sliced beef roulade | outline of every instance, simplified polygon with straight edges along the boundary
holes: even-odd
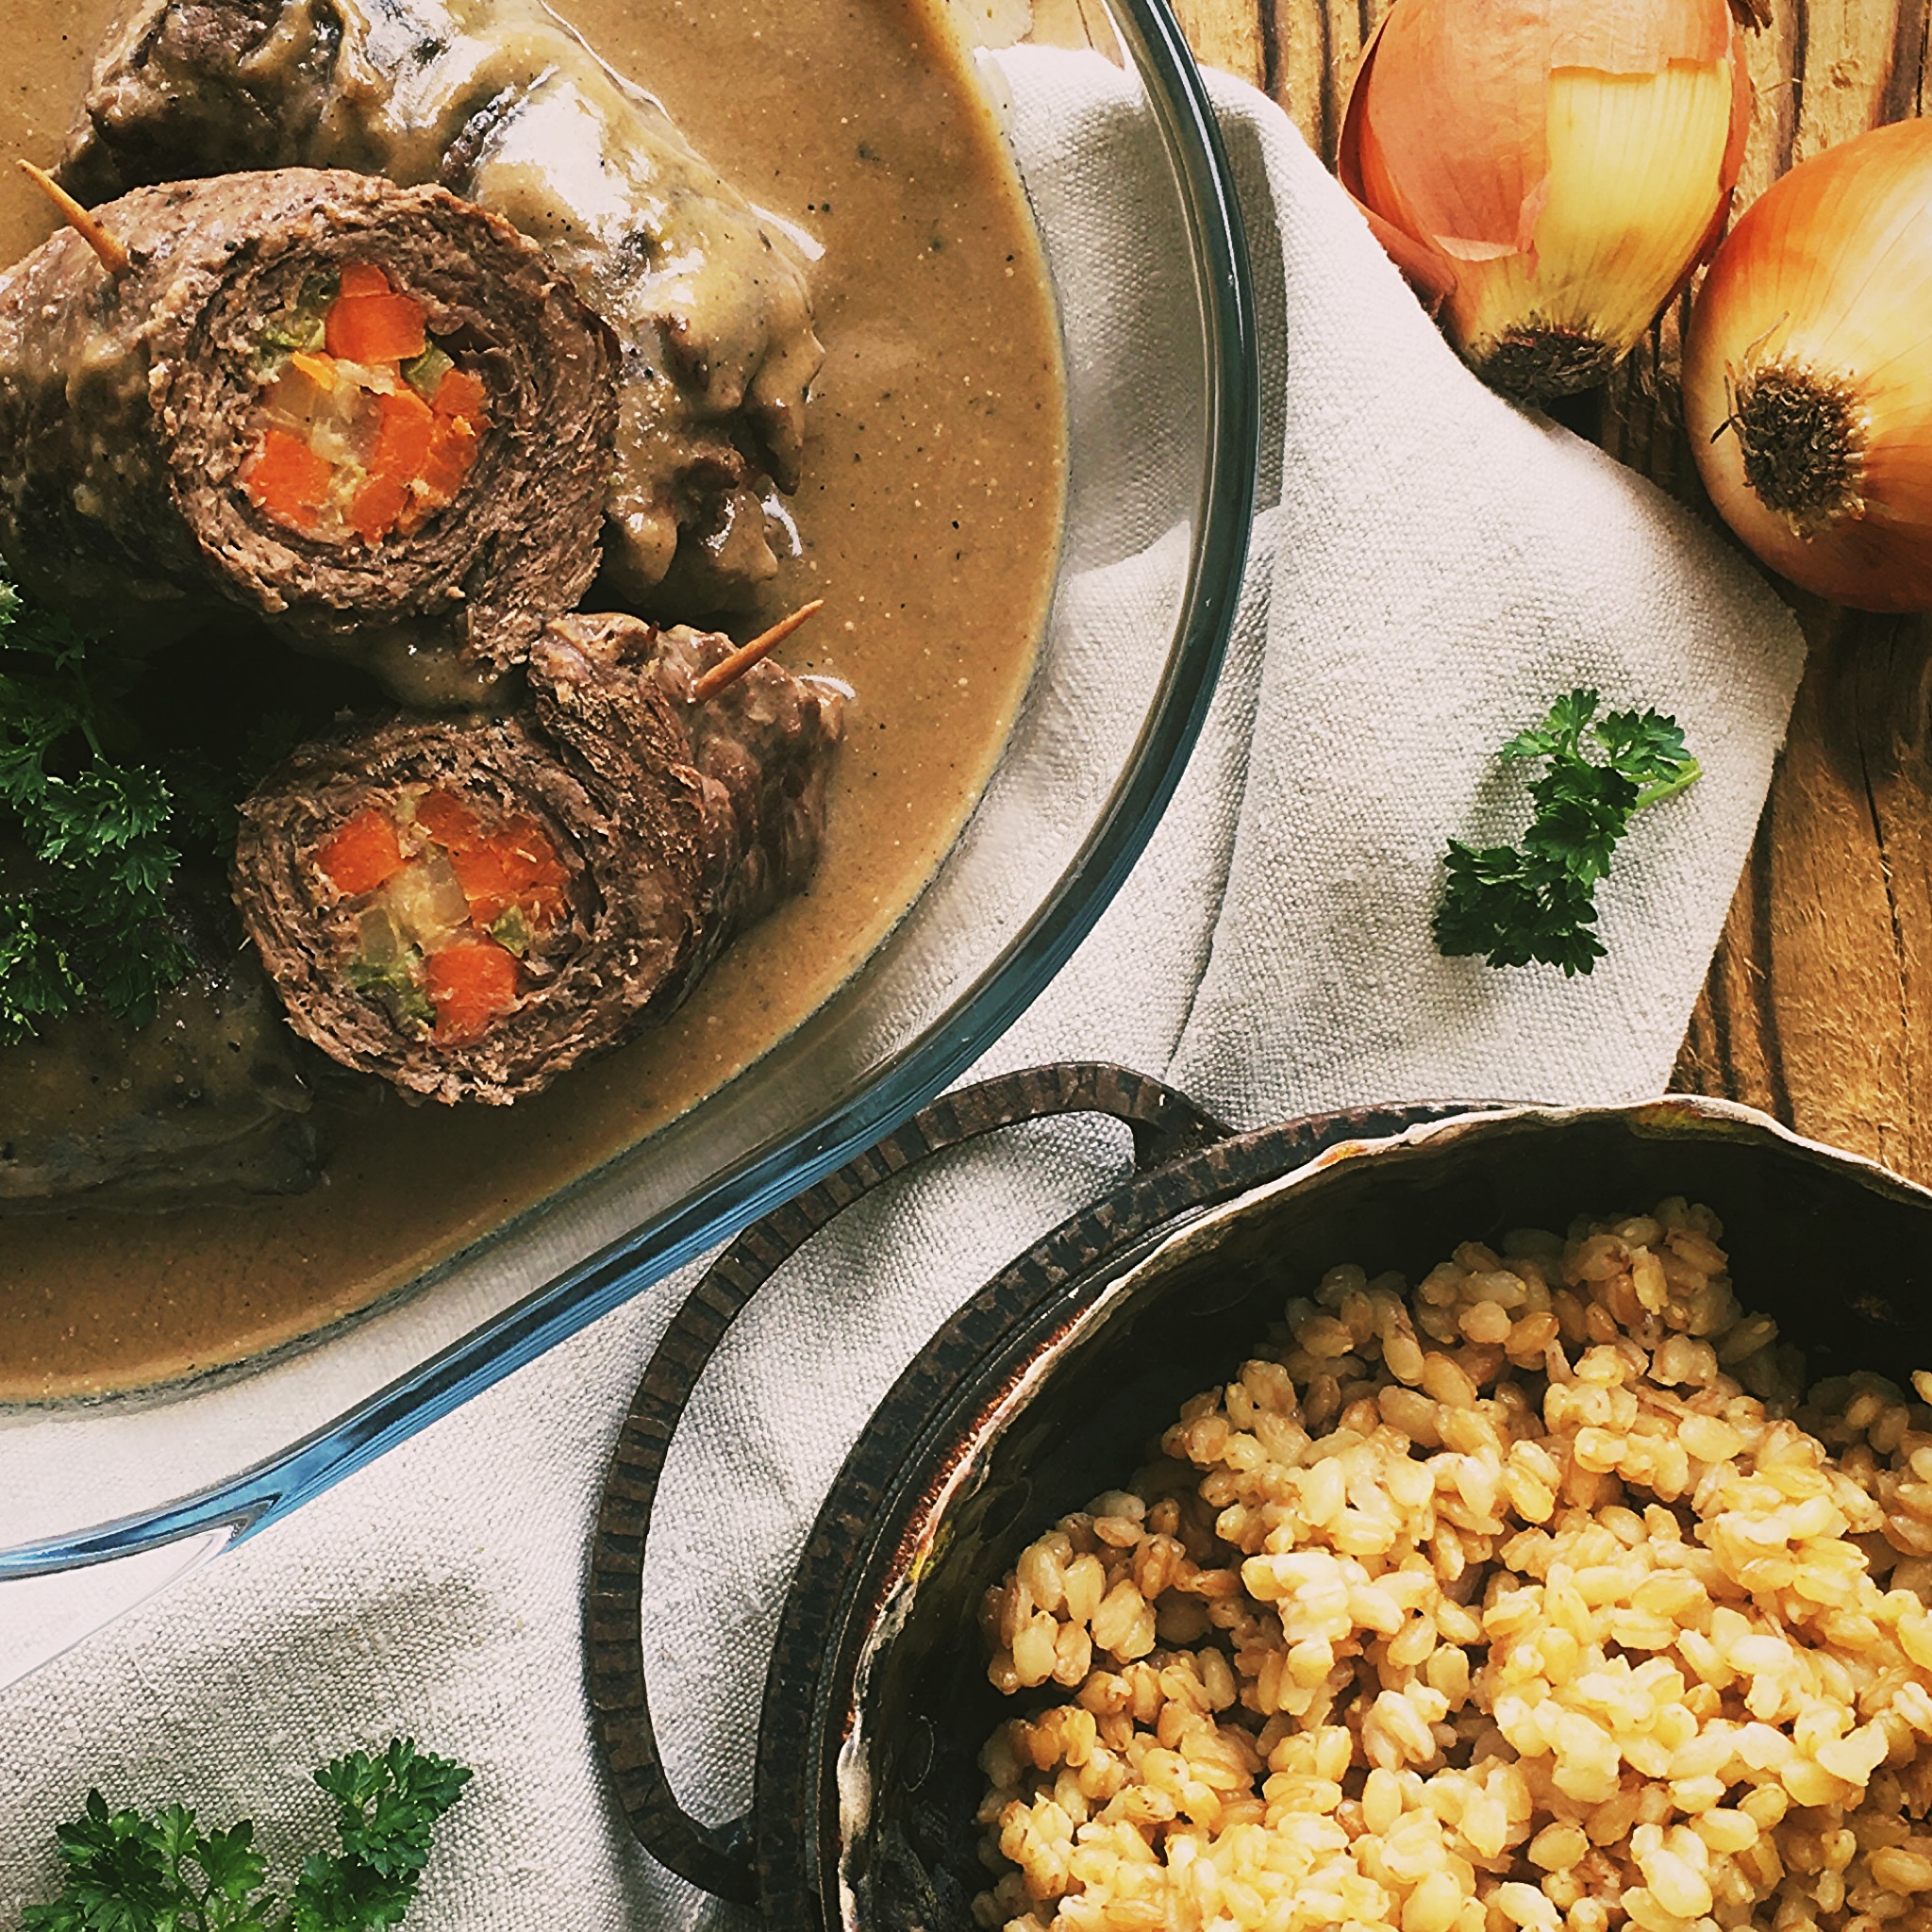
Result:
[[[559,619],[531,652],[527,710],[486,721],[397,720],[303,748],[243,805],[235,872],[237,904],[296,1030],[342,1063],[438,1100],[508,1103],[670,1011],[735,933],[805,885],[817,862],[824,826],[827,772],[841,728],[842,691],[761,662],[715,696],[697,697],[701,677],[733,653],[722,636],[656,629],[627,616]]]
[[[620,78],[541,0],[142,0],[102,56],[60,175],[89,202],[149,182],[268,163],[356,168],[407,182],[435,181],[502,214],[541,242],[624,343],[620,427],[606,558],[621,594],[685,614],[743,604],[791,541],[772,492],[797,487],[808,387],[822,361],[805,259],[791,233],[754,207],[694,150],[655,98]]]
[[[614,346],[534,245],[504,221],[431,186],[406,190],[359,174],[291,169],[136,192],[98,211],[108,259],[69,228],[0,278],[0,546],[22,581],[47,597],[126,623],[129,610],[191,616],[218,597],[260,614],[304,646],[360,657],[407,701],[455,702],[525,657],[546,620],[578,602],[596,572],[614,429]]]

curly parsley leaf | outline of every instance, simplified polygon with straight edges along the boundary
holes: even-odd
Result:
[[[1511,761],[1545,760],[1547,769],[1530,786],[1534,815],[1519,847],[1474,847],[1451,838],[1445,858],[1446,882],[1433,920],[1437,946],[1447,957],[1481,955],[1491,967],[1553,964],[1569,975],[1588,974],[1606,950],[1597,933],[1596,888],[1636,813],[1688,788],[1701,773],[1675,721],[1653,710],[1609,712],[1597,720],[1598,692],[1580,688],[1558,698],[1542,723],[1510,740],[1500,755]]]
[[[163,995],[191,971],[191,957],[169,923],[169,894],[186,848],[219,857],[232,841],[235,803],[267,766],[251,742],[232,771],[199,752],[172,750],[127,761],[106,747],[129,737],[131,663],[125,656],[91,651],[96,641],[61,615],[29,605],[12,584],[0,575],[0,1044],[33,1037],[43,1024],[87,1004],[137,1026],[152,1019]],[[263,721],[264,749],[282,721]]]
[[[472,1773],[398,1738],[378,1757],[357,1752],[314,1773],[315,1780],[335,1799],[340,1852],[308,1854],[286,1903],[264,1887],[267,1861],[253,1846],[254,1827],[247,1820],[212,1832],[200,1826],[193,1811],[175,1804],[152,1815],[110,1810],[100,1791],[89,1791],[83,1817],[58,1828],[57,1840],[68,1878],[57,1899],[25,1908],[23,1932],[375,1932],[401,1922],[414,1898],[440,1819],[458,1800]]]
[[[307,1859],[295,1888],[290,1923],[294,1932],[369,1932],[399,1923],[413,1899],[438,1821],[458,1798],[471,1774],[467,1769],[431,1755],[418,1755],[411,1740],[397,1739],[375,1759],[358,1751],[315,1773],[316,1782],[335,1799],[342,1855],[335,1859],[313,1856]]]

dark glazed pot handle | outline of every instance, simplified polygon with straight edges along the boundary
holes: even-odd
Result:
[[[1099,1112],[1125,1123],[1132,1131],[1136,1167],[1145,1171],[1224,1139],[1233,1131],[1161,1083],[1118,1067],[1095,1063],[1064,1063],[997,1077],[940,1098],[871,1150],[744,1231],[707,1272],[662,1336],[622,1428],[608,1474],[594,1537],[586,1608],[587,1668],[594,1728],[624,1812],[637,1839],[659,1862],[715,1895],[747,1904],[757,1902],[749,1818],[712,1827],[688,1815],[669,1785],[654,1732],[641,1650],[641,1581],[653,1507],[671,1441],[695,1387],[735,1318],[783,1262],[846,1207],[926,1157],[1002,1127],[1058,1115]]]

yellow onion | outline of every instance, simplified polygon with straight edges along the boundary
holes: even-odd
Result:
[[[1807,591],[1866,610],[1932,609],[1932,125],[1914,120],[1874,130],[1793,168],[1750,208],[1713,261],[1694,305],[1683,370],[1686,420],[1707,491],[1720,512],[1757,556]]]
[[[1445,333],[1486,382],[1519,400],[1535,401],[1598,383],[1637,342],[1723,231],[1748,127],[1750,97],[1738,29],[1724,0],[1397,0],[1363,56],[1344,117],[1337,171],[1395,260],[1433,305]]]

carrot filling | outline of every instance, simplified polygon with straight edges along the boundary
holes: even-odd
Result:
[[[456,500],[469,477],[490,421],[486,383],[429,334],[425,305],[395,288],[377,265],[351,262],[339,274],[311,276],[298,297],[258,332],[256,368],[260,381],[251,447],[241,473],[242,486],[256,509],[285,526],[331,542],[355,536],[374,547],[393,534],[409,535]]]
[[[523,960],[533,942],[567,918],[569,874],[544,828],[527,815],[484,811],[442,788],[410,788],[390,807],[370,806],[349,817],[320,841],[315,867],[339,902],[350,901],[356,941],[344,973],[349,986],[381,1001],[405,1030],[452,1047],[475,1041],[518,1006],[527,987]]]

